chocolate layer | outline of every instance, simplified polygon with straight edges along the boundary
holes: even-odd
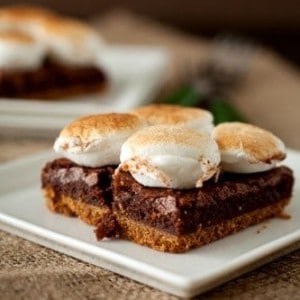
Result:
[[[114,201],[113,207],[116,212],[124,215],[134,220],[178,236],[194,232],[200,228],[205,228],[233,218],[276,203],[283,199],[291,197],[293,182],[293,178],[292,171],[286,167],[279,167],[266,172],[251,174],[242,174],[222,173],[217,183],[212,180],[205,183],[203,187],[199,189],[182,190],[144,187],[133,179],[129,172],[119,171],[114,177],[113,185]]]
[[[51,188],[57,197],[61,195],[68,196],[74,199],[74,200],[79,199],[83,202],[97,206],[101,206],[105,205],[111,207],[112,197],[111,181],[115,166],[108,166],[96,168],[83,167],[76,164],[65,158],[61,158],[47,163],[45,167],[43,168],[41,176],[42,186],[43,189]]]
[[[38,69],[31,71],[18,71],[0,70],[0,97],[26,97],[31,95],[46,94],[54,89],[56,90],[60,88],[67,90],[74,87],[93,86],[102,84],[107,81],[105,74],[98,68],[93,66],[72,66],[59,64],[49,60],[45,60],[44,64]]]

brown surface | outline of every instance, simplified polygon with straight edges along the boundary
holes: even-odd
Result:
[[[199,247],[226,236],[239,231],[251,225],[256,224],[268,218],[280,215],[285,206],[289,203],[290,199],[289,198],[281,200],[277,203],[233,218],[205,228],[200,228],[195,232],[190,234],[177,236],[169,234],[168,233],[135,221],[134,220],[119,212],[117,212],[117,219],[122,229],[121,236],[126,239],[133,241],[139,244],[147,246],[159,251],[167,252],[182,253],[187,251],[192,248]]]
[[[226,28],[231,27],[239,29],[252,28],[263,30],[270,29],[283,29],[292,28],[296,29],[300,27],[299,20],[299,7],[297,1],[273,1],[271,6],[269,0],[261,0],[258,5],[253,5],[252,1],[227,0],[225,5],[221,6],[220,2],[216,0],[208,1],[200,1],[186,0],[182,6],[182,1],[178,0],[166,1],[163,6],[159,0],[154,0],[149,2],[134,0],[89,1],[84,3],[79,0],[73,0],[71,6],[68,1],[54,0],[50,1],[42,0],[33,0],[29,2],[40,5],[45,5],[50,8],[66,13],[78,16],[89,16],[116,7],[125,7],[135,11],[140,14],[147,14],[152,17],[171,23],[175,25],[180,25],[191,29],[218,28],[221,26]],[[1,5],[13,3],[8,0],[2,0]]]
[[[111,300],[118,299],[176,299],[178,298],[153,289],[103,269],[87,264],[3,232],[0,232],[0,294],[3,299],[103,299]],[[244,86],[236,97],[240,107],[250,116],[273,129],[291,146],[300,149],[300,140],[298,136],[300,104],[298,100],[300,94],[299,71],[271,53],[265,52],[257,58],[248,78],[248,87]],[[300,298],[300,249],[210,291],[198,299],[284,299],[291,300]],[[170,66],[168,85],[172,85],[187,68],[185,64],[195,57],[205,57],[207,45],[204,41],[180,35],[174,32],[150,24],[136,17],[124,16],[109,16],[102,23],[101,27],[103,32],[110,40],[119,41],[169,45],[176,55],[175,63]],[[0,160],[4,161],[51,147],[52,142],[17,139],[6,140],[0,138]]]

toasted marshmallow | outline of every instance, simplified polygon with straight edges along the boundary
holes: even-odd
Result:
[[[40,25],[44,20],[54,18],[55,14],[48,10],[42,8],[30,6],[20,5],[12,6],[0,9],[0,30],[9,30],[18,31],[29,34],[36,37],[38,33]]]
[[[137,132],[124,143],[121,149],[121,162],[120,169],[128,170],[135,179],[137,181],[144,186],[183,189],[193,188],[202,186],[203,182],[218,174],[220,159],[220,154],[216,142],[208,135],[190,128],[164,125],[157,125],[148,127]]]
[[[65,64],[78,65],[94,65],[97,61],[97,57],[103,46],[103,42],[98,33],[86,24],[72,19],[62,18],[54,18],[45,20],[41,24],[39,36],[42,42],[46,44],[49,50],[49,55],[55,60]]]
[[[52,58],[64,64],[79,65],[92,65],[96,63],[98,54],[103,46],[103,42],[96,31],[88,25],[76,20],[69,18],[65,18],[47,10],[35,7],[25,6],[14,6],[6,8],[0,9],[0,30],[14,30],[29,34],[46,46]]]
[[[285,145],[281,140],[270,132],[252,125],[236,122],[230,123],[223,123],[219,125],[214,129],[213,136],[218,144],[221,154],[221,161],[222,167],[225,171],[239,173],[251,173],[262,172],[274,168],[277,164],[279,162],[285,158]]]
[[[44,46],[36,41],[31,37],[23,33],[17,32],[7,31],[1,32],[0,30],[0,69],[19,70],[30,70],[38,68],[42,63],[46,53],[46,50]]]
[[[129,136],[146,125],[139,117],[129,114],[122,114],[110,113],[112,114],[95,115],[87,116],[76,120],[65,127],[61,132],[54,145],[54,150],[65,157],[80,165],[90,167],[99,167],[109,165],[117,165],[120,161],[120,152],[121,146]]]
[[[213,116],[209,111],[197,108],[182,107],[178,105],[156,104],[146,106],[135,109],[131,113],[135,114],[142,118],[146,119],[149,125],[171,125],[182,126],[199,130],[202,132],[211,133],[213,129]]]

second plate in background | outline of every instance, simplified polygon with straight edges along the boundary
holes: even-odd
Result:
[[[0,127],[3,134],[10,135],[45,136],[46,133],[49,138],[56,136],[60,129],[69,122],[82,115],[98,113],[115,112],[122,112],[147,103],[151,101],[159,90],[163,83],[164,77],[168,62],[168,54],[163,48],[142,46],[116,46],[109,46],[101,55],[99,62],[107,71],[110,81],[110,87],[108,91],[102,94],[86,95],[70,99],[57,101],[37,100],[11,99],[0,99]]]

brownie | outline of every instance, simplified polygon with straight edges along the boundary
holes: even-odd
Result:
[[[111,178],[116,166],[108,166],[96,168],[84,167],[78,165],[65,158],[59,158],[46,164],[42,171],[41,180],[43,189],[51,188],[55,191],[56,195],[60,197],[61,195],[68,196],[74,199],[74,200],[79,199],[84,202],[96,206],[104,205],[110,207],[112,201]]]
[[[93,168],[80,166],[64,158],[60,158],[46,164],[42,171],[41,178],[43,191],[47,206],[51,211],[69,216],[74,216],[78,217],[83,221],[88,224],[96,226],[103,218],[108,220],[112,212],[111,208],[112,202],[112,189],[111,185],[112,175],[117,166],[108,166]],[[102,232],[109,234],[111,231],[108,226]]]
[[[82,167],[64,158],[60,158],[46,164],[42,171],[42,186],[49,210],[71,216],[77,216],[85,222],[96,227],[95,234],[98,239],[109,237],[127,239],[160,251],[181,253],[193,248],[199,247],[272,217],[280,215],[292,196],[293,174],[289,168],[282,166],[265,172],[248,174],[221,173],[217,182],[213,180],[206,181],[202,188],[186,189],[174,189],[146,187],[138,183],[128,172],[121,169],[114,173],[117,166],[108,166],[96,168]]]
[[[51,98],[51,95],[58,94],[59,90],[64,91],[78,91],[83,90],[84,93],[89,90],[93,91],[97,89],[104,88],[107,79],[102,70],[94,66],[77,66],[63,65],[52,61],[48,59],[46,59],[41,67],[32,71],[20,71],[0,70],[0,97],[10,97],[14,98],[18,97],[22,98],[37,97],[42,97]]]
[[[134,180],[130,173],[121,170],[114,176],[113,187],[114,198],[113,209],[118,213],[133,221],[152,227],[176,236],[186,235],[195,232],[200,228],[204,229],[245,214],[270,206],[274,205],[281,200],[290,198],[292,193],[293,179],[292,171],[288,168],[283,166],[262,173],[242,174],[222,173],[216,183],[214,180],[206,181],[202,188],[185,190],[160,188],[151,188],[143,186]]]

